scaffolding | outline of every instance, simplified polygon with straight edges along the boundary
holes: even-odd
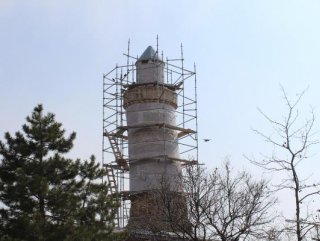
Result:
[[[127,126],[124,98],[123,97],[126,90],[133,86],[137,86],[136,75],[136,68],[135,63],[138,58],[130,55],[130,42],[129,40],[127,53],[125,55],[127,61],[125,65],[116,65],[113,69],[103,76],[103,128],[102,151],[102,163],[107,171],[107,180],[109,184],[109,195],[113,196],[116,203],[120,198],[120,206],[114,221],[117,228],[121,228],[125,227],[128,221],[130,210],[129,171],[131,163],[136,160],[128,160],[128,129],[136,128],[133,126]],[[197,88],[196,67],[194,64],[192,72],[184,67],[183,48],[181,44],[181,57],[174,59],[163,59],[163,53],[161,57],[165,64],[164,73],[164,83],[153,83],[160,87],[158,98],[162,98],[164,92],[160,89],[164,87],[174,90],[177,96],[177,107],[174,113],[177,122],[175,126],[162,123],[153,124],[164,130],[168,128],[177,132],[177,139],[173,141],[178,142],[180,153],[180,158],[174,158],[166,156],[165,149],[163,158],[179,162],[183,165],[198,164],[198,137],[197,108]],[[156,53],[158,56],[158,42]],[[161,157],[149,157],[152,159]],[[135,126],[140,129],[142,126]]]

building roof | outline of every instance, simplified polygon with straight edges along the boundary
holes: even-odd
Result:
[[[153,48],[152,46],[148,46],[146,50],[143,53],[138,60],[138,61],[149,60],[158,60],[163,61],[161,60],[160,60],[156,52]]]

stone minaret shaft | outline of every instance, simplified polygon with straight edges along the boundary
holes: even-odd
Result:
[[[176,121],[177,95],[174,87],[164,83],[164,69],[165,63],[159,59],[153,48],[150,45],[136,62],[136,83],[129,85],[124,93],[124,107],[126,111],[127,118],[130,172],[130,180],[131,208],[129,224],[135,224],[137,220],[143,220],[147,213],[157,217],[158,206],[148,200],[147,196],[154,190],[160,189],[162,181],[165,180],[169,186],[177,186],[177,180],[181,175],[181,166],[180,162],[176,161],[179,157],[179,149],[177,140]]]

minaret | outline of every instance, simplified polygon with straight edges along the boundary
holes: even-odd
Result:
[[[152,222],[154,218],[161,216],[158,206],[148,198],[153,191],[161,188],[164,179],[167,186],[176,188],[179,184],[179,177],[181,177],[182,171],[181,163],[179,161],[179,148],[177,140],[176,117],[175,111],[177,107],[177,96],[174,86],[164,83],[164,70],[165,64],[159,57],[153,48],[150,45],[136,62],[136,83],[129,85],[124,93],[124,106],[127,118],[130,177],[131,208],[130,215],[129,226],[138,226],[146,221],[146,217]]]

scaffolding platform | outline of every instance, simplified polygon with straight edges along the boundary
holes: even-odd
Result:
[[[156,127],[161,128],[165,128],[178,131],[177,137],[180,138],[181,138],[186,135],[191,134],[196,134],[196,131],[193,130],[188,128],[183,128],[176,126],[171,125],[164,123],[156,123],[152,124],[135,125],[127,126],[120,126],[118,127],[119,131],[113,135],[115,135],[115,136],[127,138],[127,136],[123,136],[122,133],[123,133],[129,129],[144,128],[151,128]],[[120,133],[122,134],[119,134]]]
[[[166,155],[161,155],[157,156],[152,156],[147,158],[131,159],[129,161],[130,164],[134,164],[135,162],[146,161],[162,161],[160,160],[166,161],[179,162],[184,164],[182,165],[197,165],[198,163],[198,161],[196,160],[190,160],[178,158],[172,157],[170,157]]]

